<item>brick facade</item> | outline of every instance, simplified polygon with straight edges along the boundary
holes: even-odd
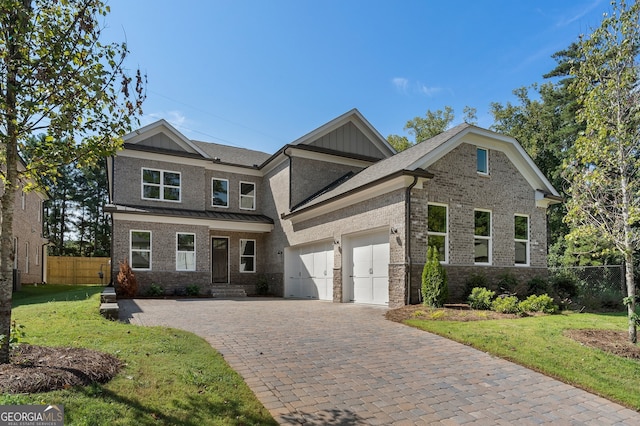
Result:
[[[21,284],[41,283],[46,281],[46,269],[47,241],[43,236],[43,204],[46,198],[42,193],[35,191],[23,192],[22,189],[17,189],[15,197],[13,223],[13,231],[15,251],[14,256],[14,267],[18,272]],[[0,191],[4,190],[0,181]]]
[[[285,262],[290,248],[323,246],[325,254],[333,245],[333,302],[347,302],[353,298],[354,288],[352,250],[369,237],[388,249],[388,305],[392,308],[419,301],[420,280],[427,250],[429,202],[447,206],[447,260],[445,266],[449,273],[450,301],[463,300],[467,280],[471,274],[482,273],[492,280],[508,272],[523,281],[546,272],[546,209],[538,204],[532,181],[545,183],[544,178],[525,176],[513,162],[512,144],[477,128],[474,135],[466,137],[430,162],[427,149],[415,157],[409,156],[416,150],[368,164],[364,153],[356,160],[351,151],[329,153],[286,146],[260,167],[235,166],[190,155],[175,160],[163,153],[136,153],[119,156],[114,160],[113,203],[134,206],[160,207],[167,209],[226,213],[228,218],[221,221],[202,219],[183,226],[177,219],[156,223],[146,215],[123,221],[126,215],[114,217],[113,252],[115,277],[119,260],[130,257],[129,234],[131,229],[152,231],[152,267],[150,271],[137,271],[143,293],[152,282],[161,283],[168,294],[191,284],[212,287],[211,241],[213,237],[229,238],[229,285],[244,288],[248,294],[254,294],[257,280],[266,277],[271,295],[284,296],[286,283]],[[181,173],[181,199],[180,203],[141,199],[141,167]],[[491,260],[489,265],[475,265],[474,212],[477,208],[491,212]],[[197,241],[196,272],[176,272],[176,232],[195,232]],[[354,173],[353,180],[347,180],[346,186],[371,169],[379,165],[380,181],[363,181],[367,189],[357,189],[331,198],[332,184],[349,172]],[[514,215],[528,217],[528,264],[515,266]],[[256,240],[256,272],[240,273],[240,239]],[[228,207],[211,206],[211,178],[228,179]],[[253,182],[256,188],[256,209],[248,212],[239,208],[239,182]],[[247,212],[273,219],[272,229],[255,232],[242,228]],[[488,143],[489,173],[481,176],[476,169],[477,139]],[[340,137],[351,133],[331,130],[331,143],[340,146]],[[358,141],[343,141],[351,149],[361,149],[363,132]],[[384,156],[378,149],[384,141],[376,140],[377,154]],[[237,221],[227,229],[224,220]],[[325,136],[311,132],[318,142]],[[306,200],[300,211],[295,206]],[[434,140],[441,144],[450,139]],[[422,158],[426,164],[416,165]],[[162,149],[169,149],[165,140]],[[500,149],[491,148],[494,142]]]

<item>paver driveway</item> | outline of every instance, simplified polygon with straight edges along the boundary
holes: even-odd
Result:
[[[385,320],[386,308],[326,302],[254,298],[236,300],[205,299],[191,300],[121,300],[121,318],[140,325],[164,325],[191,331],[208,340],[243,378],[280,424],[331,425],[382,424],[412,425],[421,424],[573,424],[577,425],[640,424],[639,413],[519,366],[438,336]]]

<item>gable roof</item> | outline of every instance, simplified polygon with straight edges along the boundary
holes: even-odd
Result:
[[[165,151],[181,152],[198,156],[208,158],[207,154],[190,140],[163,119],[157,121],[134,131],[124,136],[123,141],[129,148],[136,147],[140,147],[147,150],[158,149]]]
[[[389,157],[396,153],[392,146],[386,140],[364,117],[356,108],[354,108],[290,143],[289,145],[307,145],[327,149],[338,150],[352,154],[357,154],[380,159]],[[353,134],[351,139],[358,139],[357,136],[361,136],[361,141],[356,141],[353,147],[347,147],[343,146],[337,147],[333,144],[330,137],[331,133],[342,128],[347,130],[352,129]],[[360,152],[355,149],[356,147],[361,149],[365,149],[369,152]]]
[[[526,152],[514,138],[465,123],[463,123],[420,143],[389,158],[380,161],[366,168],[345,182],[314,198],[304,205],[299,205],[286,216],[292,216],[320,205],[342,198],[347,195],[370,188],[373,182],[382,182],[401,174],[425,177],[432,177],[426,169],[464,141],[499,150],[505,153],[527,180],[534,190],[538,191],[545,197],[549,196],[559,199],[559,194],[538,168]]]

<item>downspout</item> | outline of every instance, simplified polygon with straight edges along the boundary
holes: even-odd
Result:
[[[292,177],[291,179],[292,173],[292,157],[287,152],[287,148],[283,149],[283,153],[289,160],[289,195],[288,193],[289,198],[288,209],[291,210],[292,204]]]
[[[413,182],[407,187],[405,197],[405,262],[407,265],[405,290],[406,298],[406,305],[411,304],[411,271],[412,267],[411,252],[411,191],[418,182],[418,176],[414,176]]]

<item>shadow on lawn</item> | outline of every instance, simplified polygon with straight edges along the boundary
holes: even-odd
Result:
[[[190,396],[185,400],[176,400],[172,401],[173,406],[184,414],[178,415],[171,414],[171,408],[165,406],[164,411],[158,410],[145,406],[139,401],[115,393],[101,386],[97,390],[95,385],[76,389],[79,392],[83,393],[88,397],[94,398],[98,396],[106,402],[121,404],[130,412],[131,420],[140,425],[165,424],[192,426],[201,426],[209,423],[215,418],[228,420],[230,424],[244,424],[277,425],[265,409],[265,416],[256,415],[250,408],[244,407],[236,401],[211,402],[206,400],[206,395],[198,396]],[[70,424],[89,422],[91,424],[99,424],[102,419],[86,419],[84,412],[81,418],[73,418],[73,411],[69,410],[65,412]]]
[[[21,306],[39,304],[58,301],[76,301],[85,300],[95,295],[100,293],[104,290],[104,286],[86,285],[79,285],[75,286],[67,285],[49,285],[30,286],[22,286],[21,290],[13,294],[12,299],[12,307],[15,308]]]

